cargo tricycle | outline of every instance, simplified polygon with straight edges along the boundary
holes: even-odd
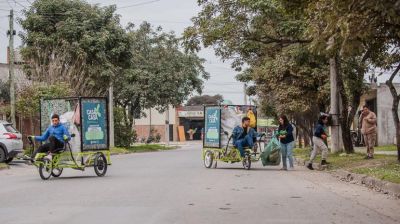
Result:
[[[59,114],[61,124],[65,126],[71,136],[70,140],[65,140],[64,147],[53,150],[50,158],[47,153],[37,153],[32,163],[38,168],[40,177],[44,180],[54,177],[60,177],[64,168],[70,168],[83,171],[89,167],[93,167],[97,176],[103,176],[106,174],[108,165],[111,165],[109,146],[109,134],[108,105],[107,98],[97,97],[72,97],[68,98],[61,98],[41,99],[40,104],[40,129],[43,134],[51,122],[51,118],[53,114]],[[35,144],[32,138],[28,136],[28,140],[31,146],[32,154],[35,148]]]
[[[254,148],[245,148],[245,154],[242,158],[239,151],[232,143],[232,132],[235,127],[242,124],[242,118],[246,116],[250,118],[250,127],[256,130],[257,114],[255,106],[243,105],[220,105],[216,106],[204,106],[204,113],[205,118],[204,131],[202,155],[205,168],[217,167],[217,162],[219,161],[227,163],[236,163],[241,162],[244,168],[248,170],[251,168],[251,163],[254,162],[259,161],[262,150],[265,146],[266,142],[266,137],[265,133],[258,133],[256,138],[254,140]]]

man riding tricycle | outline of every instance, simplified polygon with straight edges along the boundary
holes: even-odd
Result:
[[[68,98],[46,99],[41,99],[41,128],[43,135],[39,136],[29,136],[28,139],[32,147],[32,153],[29,159],[39,170],[39,174],[42,179],[47,180],[52,176],[57,178],[61,175],[64,168],[69,168],[84,171],[86,167],[93,167],[97,176],[104,176],[107,171],[107,166],[111,165],[109,148],[107,98],[96,98],[78,97],[76,98]],[[46,142],[35,149],[35,141],[40,142]]]
[[[264,147],[266,142],[265,133],[257,133],[256,128],[256,106],[238,105],[225,105],[223,106],[205,106],[204,110],[205,118],[205,132],[203,140],[203,156],[204,164],[206,168],[217,167],[217,161],[228,163],[233,163],[242,162],[244,169],[251,169],[251,163],[260,160],[262,153],[267,154],[266,157],[272,155],[272,150],[266,151],[261,151]],[[273,151],[276,158],[276,152],[279,154],[279,150]],[[275,163],[269,163],[266,165],[279,165]]]

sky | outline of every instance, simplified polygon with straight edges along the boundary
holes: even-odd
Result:
[[[197,4],[197,0],[121,0],[117,1],[107,0],[86,0],[92,4],[99,4],[102,6],[116,4],[118,9],[117,13],[121,15],[121,22],[124,27],[129,21],[138,24],[147,21],[156,27],[161,25],[166,32],[174,31],[180,37],[185,28],[191,25],[191,18],[197,15],[201,8]],[[205,49],[198,53],[200,57],[206,59],[205,66],[206,70],[211,75],[210,79],[205,81],[204,86],[203,94],[213,95],[218,94],[223,95],[224,99],[230,100],[235,104],[244,104],[243,84],[235,80],[236,73],[230,66],[229,62],[222,62],[219,58],[215,56],[213,49]],[[11,8],[15,9],[17,17],[21,15],[20,11],[31,4],[32,0],[0,0],[0,63],[6,63],[6,49],[8,45],[8,38],[6,35],[8,28],[9,20],[7,16]],[[385,74],[377,78],[379,83],[385,82],[389,75]],[[15,47],[17,47],[22,43],[16,35]],[[14,25],[17,33],[21,31],[21,27],[17,24]],[[398,78],[394,81],[399,82],[400,78]]]
[[[168,32],[173,31],[180,37],[185,28],[191,25],[191,18],[197,15],[201,8],[197,4],[197,0],[121,0],[117,1],[107,0],[86,0],[92,4],[99,4],[102,6],[116,4],[118,9],[116,13],[121,15],[121,22],[123,26],[127,25],[129,21],[138,24],[147,21],[156,27],[161,25],[164,31]],[[213,49],[205,49],[198,53],[200,57],[206,59],[205,66],[207,72],[210,73],[210,79],[205,81],[204,85],[203,94],[213,95],[218,94],[223,95],[224,99],[230,100],[235,104],[244,104],[243,84],[239,82],[234,78],[237,73],[230,66],[228,62],[223,62],[215,56]],[[31,4],[32,0],[0,0],[0,63],[6,63],[6,51],[8,44],[8,38],[6,34],[9,24],[8,14],[11,7],[17,12],[16,17],[21,16],[20,11]],[[16,36],[14,47],[22,45],[20,39]],[[21,27],[17,24],[14,25],[17,33],[21,31]]]

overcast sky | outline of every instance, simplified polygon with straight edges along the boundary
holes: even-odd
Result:
[[[125,26],[129,21],[138,24],[146,20],[155,26],[162,26],[165,31],[174,31],[179,37],[182,33],[184,28],[192,24],[190,19],[197,14],[200,9],[197,4],[197,0],[121,0],[117,1],[107,0],[87,0],[92,4],[99,4],[103,6],[112,4],[116,4],[118,8],[117,13],[121,15],[121,23]],[[213,49],[206,49],[200,52],[199,56],[206,59],[205,67],[206,71],[210,73],[211,78],[205,82],[203,94],[215,95],[216,94],[222,94],[224,98],[230,100],[235,104],[243,104],[244,100],[243,91],[243,85],[235,80],[236,72],[230,68],[230,64],[221,62],[214,54]],[[25,7],[28,7],[33,0],[0,0],[0,63],[6,63],[6,49],[8,45],[8,39],[6,35],[8,28],[8,19],[9,9],[13,8],[17,12],[16,17],[20,16],[19,12]],[[387,79],[387,75],[378,78],[378,82],[383,82]],[[22,43],[16,36],[15,46],[17,47]],[[21,31],[21,27],[17,24],[15,24],[17,32]]]

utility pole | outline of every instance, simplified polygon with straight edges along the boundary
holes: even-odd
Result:
[[[247,85],[245,82],[243,91],[244,95],[244,105],[247,105],[247,94],[246,93]]]
[[[338,115],[339,117],[339,97],[337,85],[337,77],[338,73],[337,68],[337,60],[336,56],[332,56],[329,60],[330,70],[330,90],[331,95],[330,99],[331,103],[330,114],[332,115],[331,138],[331,150],[333,153],[341,151],[340,150],[340,130]]]
[[[114,147],[115,146],[114,137],[114,112],[113,107],[114,103],[113,98],[113,85],[112,81],[111,81],[109,89],[109,125],[109,141],[110,148]]]
[[[14,126],[16,125],[15,96],[15,91],[14,70],[14,37],[15,33],[14,26],[14,14],[12,9],[10,10],[9,29],[8,33],[9,37],[9,73],[10,91],[11,111],[11,122]]]

